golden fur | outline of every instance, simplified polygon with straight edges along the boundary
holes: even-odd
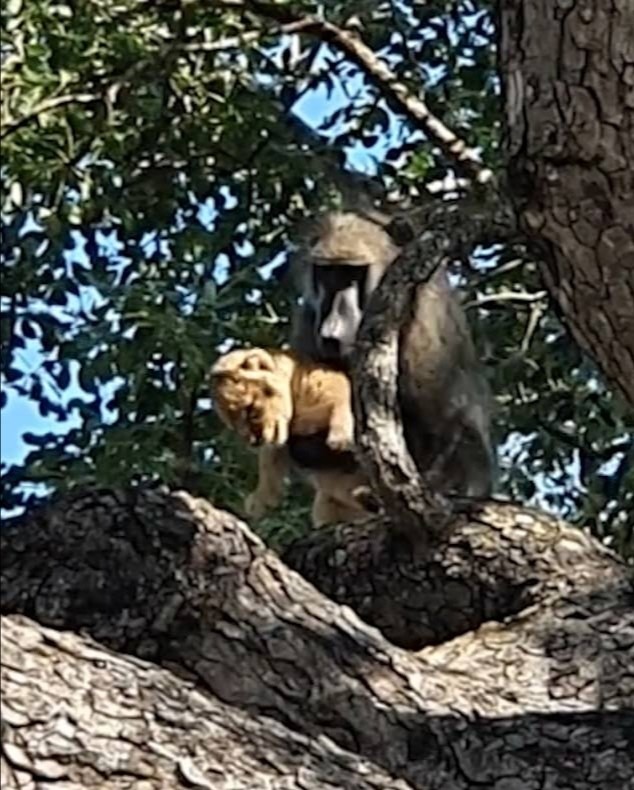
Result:
[[[269,508],[278,504],[283,494],[283,483],[289,472],[290,460],[287,452],[279,452],[290,436],[303,436],[327,431],[326,442],[331,449],[342,451],[352,449],[354,434],[350,381],[344,373],[307,361],[288,351],[255,348],[232,351],[219,358],[211,372],[212,391],[214,406],[222,421],[251,445],[260,446],[258,485],[245,502],[247,514],[258,518]],[[313,523],[318,526],[336,521],[356,521],[369,515],[360,500],[367,483],[361,472],[311,471],[308,476],[316,490],[312,513]]]

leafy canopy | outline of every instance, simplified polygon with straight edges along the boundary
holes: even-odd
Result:
[[[21,463],[3,466],[2,492],[5,509],[24,507],[34,496],[83,484],[126,484],[150,480],[183,487],[236,510],[254,481],[255,458],[218,424],[207,397],[205,375],[226,342],[278,345],[286,337],[292,298],[282,278],[289,230],[298,217],[337,201],[361,180],[349,171],[360,166],[373,171],[373,184],[413,200],[451,169],[434,144],[388,106],[377,87],[341,54],[312,35],[292,35],[235,0],[223,3],[78,0],[73,3],[8,1],[2,20],[2,352],[3,406],[24,398],[50,421],[50,431],[22,433],[30,451]],[[476,255],[460,269],[470,316],[497,395],[499,437],[506,442],[502,462],[502,488],[512,496],[546,505],[627,547],[634,521],[632,445],[619,404],[559,324],[538,281],[535,263],[516,250],[495,250]],[[354,28],[443,122],[480,150],[486,163],[499,166],[500,111],[489,2],[363,2],[325,3],[328,21]],[[265,533],[282,542],[306,527],[308,492],[295,485],[284,510],[263,522]],[[297,15],[312,10],[306,3],[293,5]]]

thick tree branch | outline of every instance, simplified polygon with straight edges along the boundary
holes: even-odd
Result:
[[[446,258],[462,258],[480,243],[491,243],[515,237],[515,223],[513,211],[492,191],[489,196],[482,195],[476,206],[465,203],[433,203],[416,218],[425,231],[405,247],[401,255],[388,269],[366,309],[357,339],[353,377],[355,418],[355,441],[360,451],[360,458],[376,492],[394,518],[395,528],[417,540],[428,540],[444,533],[452,517],[449,500],[434,491],[430,481],[421,478],[406,446],[400,413],[398,390],[399,341],[401,331],[408,319],[417,292]]]
[[[598,589],[610,592],[602,604],[598,595],[596,616],[603,617],[604,604],[615,589],[622,588],[626,595],[631,586],[625,566],[594,539],[558,519],[513,505],[493,502],[463,506],[456,515],[457,526],[444,542],[425,551],[412,550],[410,543],[392,539],[390,520],[338,527],[329,531],[313,533],[291,545],[282,558],[333,600],[352,606],[364,620],[376,626],[393,642],[413,650],[441,643],[493,621],[503,621],[521,611],[533,610],[533,615],[522,619],[523,634],[544,632],[544,622],[558,620],[550,610],[565,596],[588,614],[587,603]],[[334,576],[331,561],[340,557]],[[487,651],[482,649],[480,662]]]
[[[245,0],[240,4],[232,1],[227,6],[234,9],[241,6],[266,19],[272,19],[282,24],[302,23],[301,32],[312,35],[329,44],[345,55],[352,62],[357,65],[393,107],[407,118],[444,152],[448,158],[456,163],[457,168],[480,184],[492,180],[492,171],[484,166],[476,153],[438,118],[430,111],[423,99],[413,95],[406,85],[400,82],[396,74],[353,32],[344,30],[329,22],[312,16],[298,16],[286,5],[263,2],[259,0]]]
[[[308,745],[308,769],[319,771],[331,748],[343,758],[332,766],[334,772],[376,765],[376,788],[388,777],[420,790],[492,786],[513,780],[523,788],[542,787],[544,774],[557,786],[624,788],[634,769],[627,733],[634,723],[631,670],[634,623],[631,583],[616,558],[576,531],[511,509],[496,527],[489,511],[464,516],[463,536],[432,560],[444,564],[446,579],[429,570],[434,592],[427,604],[430,619],[441,619],[458,603],[457,587],[464,583],[466,612],[486,585],[499,585],[501,601],[514,603],[502,580],[516,562],[515,614],[496,611],[499,621],[414,655],[393,646],[348,610],[325,598],[272,554],[237,519],[187,495],[137,491],[124,495],[103,491],[68,498],[3,533],[2,611],[22,612],[56,628],[80,629],[114,649],[170,667],[196,681],[198,691],[124,657],[110,657],[74,638],[9,631],[4,701],[10,710],[6,756],[12,770],[56,771],[56,766],[41,762],[61,737],[73,745],[51,753],[73,777],[95,766],[105,787],[125,787],[118,773],[142,765],[158,787],[164,787],[150,771],[181,770],[173,754],[198,755],[193,766],[212,787],[216,767],[228,763],[229,776],[236,776],[235,745],[223,727],[243,735],[249,766],[261,759],[266,717],[274,718],[269,745],[275,762],[279,742],[289,730],[297,734],[289,743]],[[371,598],[374,569],[370,564],[364,581],[353,540],[345,554],[357,570],[359,587]],[[347,585],[340,546],[325,564]],[[420,612],[431,588],[424,586],[430,557],[418,557],[422,588]],[[532,597],[555,565],[559,567],[547,597]],[[114,735],[101,737],[102,714],[119,727]],[[97,762],[93,752],[105,740],[107,753]],[[281,774],[297,771],[292,760],[278,767]],[[42,720],[53,730],[52,743],[42,734]],[[62,708],[49,702],[64,699],[64,683],[71,691]],[[579,575],[579,591],[574,595],[569,580]],[[532,565],[541,542],[545,560]],[[403,568],[396,557],[386,556],[393,569]],[[489,540],[470,537],[492,529]],[[154,756],[154,741],[168,763]],[[389,547],[393,532],[382,532]],[[314,535],[330,541],[328,530]],[[517,552],[526,540],[533,547]],[[539,760],[530,745],[538,744]]]
[[[379,766],[339,747],[327,738],[309,738],[268,717],[252,715],[203,692],[192,682],[138,659],[114,654],[100,645],[70,633],[60,633],[42,627],[22,617],[3,617],[1,633],[2,652],[3,730],[0,766],[3,790],[55,786],[85,790],[109,788],[227,790],[283,787],[289,790],[347,788],[355,790],[406,790],[412,786],[393,778]]]

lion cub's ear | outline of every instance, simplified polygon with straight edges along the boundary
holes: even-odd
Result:
[[[228,355],[224,355],[217,359],[210,370],[209,375],[212,379],[216,379],[233,376],[234,372],[238,366],[235,361]]]

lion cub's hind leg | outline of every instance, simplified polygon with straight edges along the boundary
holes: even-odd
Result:
[[[320,471],[311,474],[311,481],[315,489],[315,497],[313,503],[312,515],[313,525],[317,527],[337,522],[355,523],[364,521],[379,510],[378,504],[369,487],[363,475],[359,472],[350,473],[331,471]]]
[[[314,527],[320,527],[339,522],[350,522],[350,510],[344,505],[333,498],[326,492],[317,489],[313,502],[311,514],[311,519]]]

